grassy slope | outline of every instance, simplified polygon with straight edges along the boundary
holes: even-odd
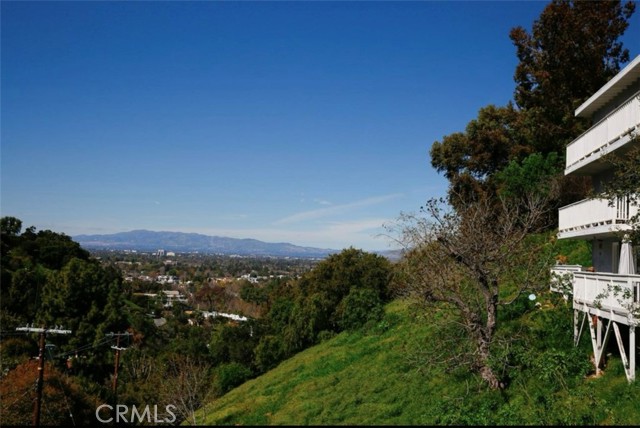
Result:
[[[424,361],[420,372],[410,360],[420,346],[438,346],[434,328],[424,320],[411,316],[407,303],[397,301],[388,305],[385,320],[369,332],[342,333],[334,338],[300,353],[262,376],[244,384],[201,409],[198,420],[204,416],[206,424],[242,424],[246,425],[299,424],[597,424],[640,424],[640,381],[628,386],[619,360],[612,357],[605,375],[597,379],[571,376],[570,371],[563,371],[563,361],[545,366],[546,355],[517,373],[506,392],[489,391],[473,374],[459,370],[446,374],[441,366]],[[542,307],[524,316],[519,328],[535,331],[536,325],[550,322]],[[565,316],[566,325],[557,327],[568,332],[566,349],[557,352],[572,352],[570,316]],[[585,360],[590,345],[582,347]],[[565,315],[570,313],[569,309],[563,308]],[[540,355],[540,349],[530,352]],[[586,335],[582,342],[589,342]]]

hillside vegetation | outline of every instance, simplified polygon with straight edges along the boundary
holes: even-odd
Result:
[[[509,382],[504,390],[490,390],[479,377],[463,367],[453,367],[442,361],[442,357],[453,356],[453,349],[445,351],[437,362],[432,349],[442,347],[441,335],[455,334],[455,327],[443,327],[441,314],[436,311],[425,317],[425,311],[415,311],[407,301],[397,300],[387,305],[383,320],[366,330],[344,332],[281,363],[278,367],[214,400],[200,410],[197,419],[205,424],[275,425],[280,424],[544,424],[640,424],[640,383],[628,384],[618,355],[613,346],[603,375],[595,379],[589,358],[590,344],[585,333],[578,349],[573,346],[571,312],[569,305],[553,294],[539,297],[539,305],[524,299],[504,313],[501,331],[518,336],[510,349],[510,366],[501,368]]]

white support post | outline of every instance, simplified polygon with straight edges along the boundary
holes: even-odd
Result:
[[[574,310],[574,346],[578,347],[584,326],[586,321],[588,317],[588,314],[582,311]],[[581,324],[579,318],[581,312],[583,315]]]
[[[597,327],[600,323],[597,317],[593,316],[589,323],[590,334],[591,338],[592,346],[594,353],[594,363],[596,371],[596,375],[600,374],[599,362],[600,334],[596,333]]]
[[[629,344],[630,348],[629,355],[629,363],[630,365],[629,370],[629,374],[628,379],[630,382],[635,380],[636,358],[637,349],[636,349],[635,326],[630,324],[629,329]]]
[[[574,345],[578,347],[579,339],[579,315],[579,311],[574,309]]]
[[[610,335],[612,322],[615,330],[618,327],[610,319],[603,339],[602,332],[602,326],[603,320],[600,318],[594,315],[591,322],[589,323],[591,335],[592,345],[594,352],[594,363],[596,370],[596,374],[599,375],[601,371],[600,367],[602,364],[605,351]]]
[[[627,379],[630,383],[635,375],[635,344],[630,344],[630,350],[629,355],[634,354],[633,361],[633,369],[631,368],[630,361],[627,357],[621,335],[618,327],[616,323],[614,323],[614,328],[619,350],[621,358]],[[630,326],[630,342],[635,342],[635,333],[633,333],[633,340],[631,340],[634,329]]]

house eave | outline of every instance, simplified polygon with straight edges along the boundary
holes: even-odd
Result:
[[[575,116],[580,117],[590,117],[596,111],[604,106],[637,80],[640,79],[640,55],[638,55],[614,77],[575,110]]]

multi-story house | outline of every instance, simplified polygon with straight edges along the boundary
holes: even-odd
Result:
[[[605,199],[588,199],[560,208],[558,239],[589,239],[592,243],[593,270],[585,271],[575,266],[564,267],[565,271],[571,271],[574,315],[574,337],[577,344],[587,323],[594,351],[596,370],[600,370],[604,353],[611,334],[615,334],[627,377],[630,381],[635,378],[637,346],[635,336],[636,325],[640,322],[637,312],[640,300],[640,275],[634,274],[637,270],[638,246],[630,261],[620,265],[620,255],[626,256],[630,250],[623,233],[631,228],[630,221],[638,212],[638,207],[632,204],[625,198],[619,198],[611,204]],[[636,137],[640,135],[640,55],[624,67],[619,73],[575,110],[576,116],[590,118],[593,125],[566,147],[566,174],[591,176],[594,190],[598,193],[613,174],[612,165],[603,155],[614,152],[622,156],[639,143]],[[562,272],[563,267],[559,266],[554,269],[557,273]]]

